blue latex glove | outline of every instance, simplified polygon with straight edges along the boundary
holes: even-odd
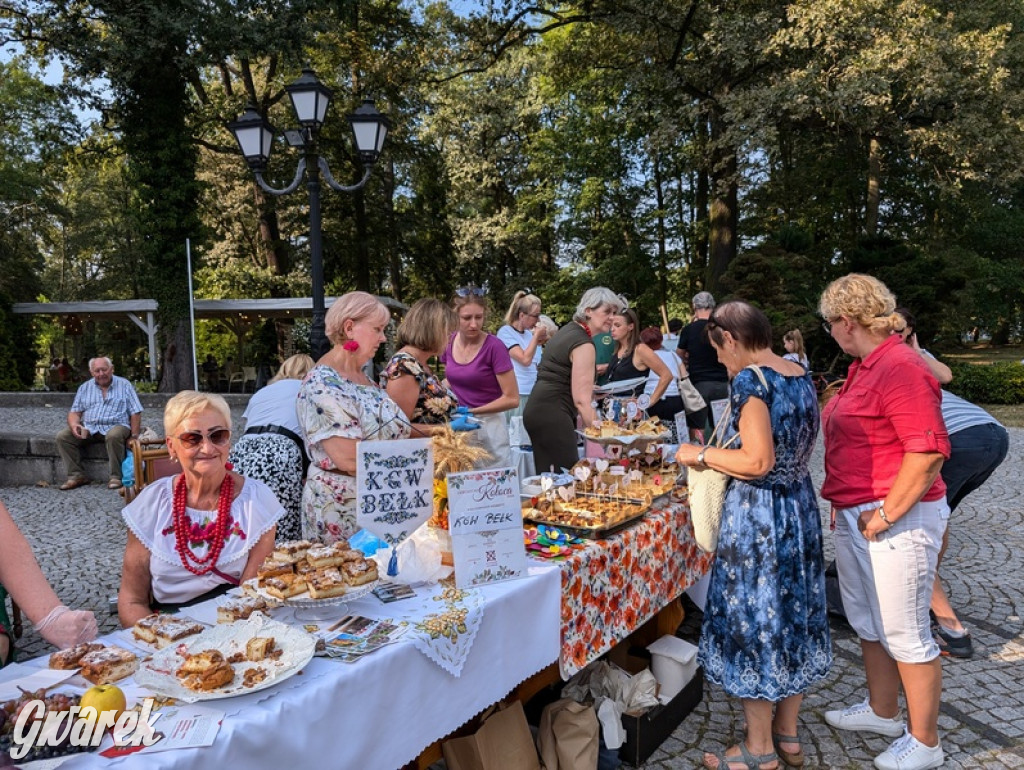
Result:
[[[456,411],[457,417],[451,421],[450,425],[453,431],[468,431],[480,429],[480,424],[472,420],[467,410],[467,412],[460,414]]]
[[[470,414],[468,406],[463,405],[457,407],[454,413],[457,416],[462,416]]]

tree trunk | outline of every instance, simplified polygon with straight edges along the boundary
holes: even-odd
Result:
[[[663,309],[667,301],[668,289],[668,278],[665,207],[665,198],[660,157],[657,153],[653,160],[654,182],[657,207],[658,212],[656,221],[657,239],[657,270],[659,286],[659,303]]]
[[[260,244],[268,266],[274,275],[279,276],[287,275],[291,269],[288,246],[280,237],[279,222],[273,202],[254,180],[253,184],[256,206],[259,213],[259,230]]]
[[[187,319],[180,319],[174,325],[174,331],[163,353],[163,361],[159,387],[159,393],[173,393],[195,388],[193,363],[191,354],[192,348]]]
[[[693,248],[695,256],[690,266],[699,269],[702,273],[706,270],[709,263],[709,239],[710,225],[709,221],[710,193],[709,171],[705,168],[699,168],[697,172],[694,199],[694,206],[693,229],[695,234]],[[701,137],[701,143],[704,147],[708,147],[707,127],[704,121],[698,121],[698,133]]]
[[[870,238],[877,235],[878,218],[880,201],[881,151],[880,140],[876,137],[872,136],[869,143],[868,172],[868,184],[864,226],[866,235]]]
[[[723,145],[721,116],[712,110],[711,118],[711,154],[710,175],[711,199],[709,209],[709,250],[705,289],[713,293],[719,292],[721,279],[737,254],[738,190],[736,179],[737,163],[734,148]]]
[[[368,225],[365,201],[365,196],[363,190],[358,190],[353,197],[353,206],[356,229],[356,240],[355,247],[356,251],[355,282],[356,289],[372,293],[369,259],[368,234]]]
[[[402,277],[402,264],[397,241],[398,228],[395,217],[394,200],[394,162],[388,162],[387,172],[381,175],[384,192],[385,220],[387,224],[387,231],[386,242],[391,290],[395,299],[403,302],[404,294],[404,287]]]

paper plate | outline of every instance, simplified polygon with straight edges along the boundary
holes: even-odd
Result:
[[[291,677],[309,663],[314,653],[315,639],[300,629],[270,619],[257,611],[249,619],[230,624],[222,624],[156,652],[151,659],[144,661],[134,675],[136,683],[158,694],[185,702],[194,702],[233,697],[265,689]],[[218,650],[227,658],[239,652],[244,654],[247,642],[254,637],[273,637],[276,649],[282,650],[281,657],[256,662],[244,661],[233,664],[235,676],[231,683],[211,691],[197,692],[183,686],[175,673],[182,663],[185,655],[212,649]],[[243,684],[245,671],[261,666],[267,673],[265,680],[248,687]]]

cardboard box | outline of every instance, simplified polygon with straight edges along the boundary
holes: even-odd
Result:
[[[698,668],[692,680],[667,704],[658,706],[639,716],[623,715],[622,721],[627,737],[619,752],[620,759],[630,765],[637,766],[642,765],[694,708],[701,702],[703,695],[703,669]]]

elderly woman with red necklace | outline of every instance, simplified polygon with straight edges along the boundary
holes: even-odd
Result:
[[[477,467],[504,467],[512,464],[508,430],[504,413],[519,405],[519,391],[509,351],[497,337],[485,331],[487,304],[483,289],[470,286],[457,289],[453,304],[457,319],[457,331],[451,338],[441,358],[445,366],[445,379],[458,400],[481,425],[480,430],[474,432],[473,439],[489,452],[490,458],[479,462]]]
[[[121,513],[129,528],[118,601],[119,619],[126,628],[154,611],[178,609],[218,595],[252,577],[273,548],[277,522],[286,512],[265,483],[235,474],[227,463],[231,434],[231,411],[220,395],[185,390],[168,400],[164,415],[166,441],[172,461],[181,465],[181,474],[159,479],[146,487]]]

